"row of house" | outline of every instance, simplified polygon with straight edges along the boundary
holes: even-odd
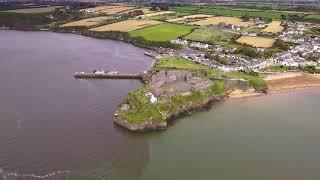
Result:
[[[196,42],[192,42],[187,40],[181,39],[175,39],[170,41],[172,44],[188,46],[189,48],[196,49],[208,50],[216,52],[233,53],[236,51],[236,48],[223,47],[223,46],[217,44],[215,45],[211,45],[206,43]]]
[[[314,66],[320,64],[320,37],[315,37],[313,38],[309,36],[305,36],[302,38],[305,38],[304,42],[300,43],[289,51],[278,53],[274,56],[269,59],[273,61],[273,62],[279,65],[290,66],[290,67],[307,66]]]

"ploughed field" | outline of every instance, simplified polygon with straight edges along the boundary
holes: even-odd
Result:
[[[115,31],[128,32],[136,30],[150,26],[161,24],[163,22],[151,20],[126,20],[124,21],[123,21],[98,27],[90,29],[92,31]]]
[[[268,48],[272,47],[275,41],[274,39],[261,37],[242,36],[240,38],[236,40],[238,43],[242,44],[247,45],[258,48]]]
[[[159,25],[145,28],[135,31],[130,32],[130,35],[133,36],[140,36],[146,39],[146,40],[155,41],[170,41],[170,40],[178,38],[180,36],[182,36],[188,34],[193,28],[192,26],[188,26],[175,24],[164,23]]]
[[[60,26],[61,27],[65,27],[82,26],[88,27],[92,26],[97,25],[102,22],[111,18],[107,16],[100,16],[98,17],[88,18],[80,20],[67,23]]]
[[[94,11],[100,13],[102,13],[108,15],[114,14],[127,11],[130,10],[135,9],[135,7],[127,6],[101,6],[93,8],[88,8],[88,10]]]
[[[243,27],[247,27],[252,23],[242,21],[242,19],[234,17],[226,17],[220,16],[218,17],[212,17],[202,20],[190,23],[190,24],[195,25],[203,26],[212,25],[218,25],[220,23],[232,24],[238,26]]]
[[[285,27],[281,26],[281,22],[279,21],[272,21],[272,22],[268,24],[268,25],[264,30],[263,28],[263,32],[279,33],[280,33],[285,29],[283,28]]]
[[[138,16],[139,17],[143,18],[155,16],[159,16],[169,14],[174,14],[174,12],[170,11],[163,11],[159,12],[155,12],[151,13]]]

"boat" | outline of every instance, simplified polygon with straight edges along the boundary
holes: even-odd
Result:
[[[112,75],[119,74],[119,72],[117,71],[108,71],[107,73],[108,75]]]
[[[151,52],[144,52],[144,55],[152,57],[155,57],[153,53]]]

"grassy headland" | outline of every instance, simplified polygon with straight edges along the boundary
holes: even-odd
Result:
[[[225,84],[225,79],[240,78],[248,80],[249,86],[254,88],[259,91],[263,91],[266,85],[262,77],[254,73],[234,72],[227,73],[222,75],[223,78],[214,78],[214,76],[222,73],[218,70],[209,68],[203,65],[184,58],[176,57],[168,57],[164,58],[158,59],[153,68],[147,73],[155,74],[164,70],[168,71],[172,70],[181,71],[186,71],[194,73],[196,77],[199,77],[209,79],[214,83],[204,91],[193,91],[185,92],[167,97],[162,97],[158,98],[156,103],[151,103],[146,94],[151,91],[148,83],[141,88],[129,94],[122,102],[119,108],[115,112],[119,118],[130,124],[135,125],[147,126],[165,123],[169,120],[189,114],[191,112],[208,108],[213,103],[220,100],[228,90]],[[144,129],[143,128],[139,130],[154,130],[158,128]],[[121,110],[125,105],[127,110]],[[164,129],[162,125],[160,129]]]

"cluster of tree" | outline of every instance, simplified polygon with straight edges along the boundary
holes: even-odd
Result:
[[[294,44],[287,42],[285,42],[279,39],[277,39],[274,44],[274,47],[278,48],[285,51],[290,50],[290,47]]]
[[[49,13],[33,14],[28,14],[12,13],[0,12],[0,26],[4,25],[13,29],[26,30],[33,30],[38,29],[38,25],[39,26],[51,23],[52,21],[52,19],[48,18]]]
[[[253,19],[257,17],[255,16],[250,16],[247,14],[244,15],[240,18],[244,21],[249,21],[252,17]],[[271,22],[272,20],[272,18],[270,17],[258,17],[258,18],[267,22]]]
[[[298,68],[304,72],[310,73],[314,73],[319,74],[320,73],[320,69],[316,68],[318,67],[312,66],[307,66],[301,67],[301,66]]]
[[[158,3],[154,2],[152,3],[151,4],[151,8],[152,6],[151,10],[161,10],[168,11],[170,6],[172,5],[169,3]]]
[[[124,32],[115,31],[101,32],[96,32],[87,30],[87,28],[83,27],[66,27],[62,28],[56,27],[57,28],[53,29],[54,31],[70,33],[74,31],[83,35],[102,39],[110,39],[119,40],[136,45],[137,46],[145,48],[154,48],[159,47],[177,49],[181,48],[181,46],[179,45],[175,45],[171,43],[168,41],[162,42],[164,41],[151,41],[147,40],[142,37],[133,37],[128,34],[130,33]]]
[[[269,10],[287,11],[291,11],[306,12],[318,12],[320,11],[320,7],[318,6],[314,6],[309,2],[306,4],[296,4],[293,6],[289,6],[289,5],[284,3],[282,4],[278,4],[275,6],[266,5],[260,6],[262,5],[256,5],[255,3],[249,4],[238,4],[231,6],[234,8],[241,8],[252,9]]]
[[[318,62],[320,57],[318,56],[317,52],[313,52],[309,55],[308,59],[315,62]]]
[[[76,10],[88,8],[95,7],[94,3],[90,2],[72,1],[32,1],[32,2],[29,6],[28,4],[27,6],[25,1],[18,2],[20,1],[9,1],[7,2],[0,2],[0,10],[9,10],[27,8],[35,8],[53,6],[67,6],[72,10]]]
[[[254,58],[258,57],[259,55],[255,49],[245,46],[245,47],[238,48],[236,51],[236,53],[241,54]]]
[[[224,58],[223,58],[218,55],[212,55],[211,53],[207,52],[204,57],[207,59],[214,60],[220,63],[220,64],[227,65],[228,65],[228,61]]]
[[[303,19],[303,17],[296,14],[291,14],[285,15],[287,14],[281,14],[280,16],[281,20],[285,20],[294,22],[297,21],[302,21]]]

